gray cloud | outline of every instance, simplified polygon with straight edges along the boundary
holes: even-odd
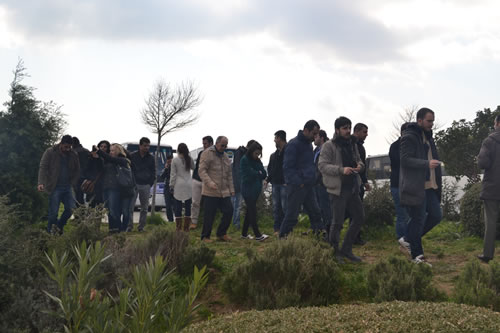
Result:
[[[399,58],[399,50],[405,41],[379,23],[363,14],[363,10],[343,0],[276,0],[272,1],[258,0],[249,1],[249,7],[235,12],[233,16],[216,16],[205,8],[189,1],[159,0],[109,0],[105,1],[95,0],[48,0],[44,1],[30,0],[2,0],[0,4],[7,9],[8,26],[30,38],[56,39],[67,38],[84,38],[118,40],[189,40],[206,38],[213,39],[266,31],[279,38],[292,47],[309,52],[332,52],[350,61],[364,63],[374,63]]]

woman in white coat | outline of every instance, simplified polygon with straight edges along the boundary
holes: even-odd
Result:
[[[181,230],[188,232],[191,221],[192,188],[192,179],[191,172],[194,168],[194,164],[192,158],[190,157],[188,148],[185,143],[179,143],[177,150],[177,157],[174,158],[172,162],[169,187],[174,197],[174,210],[176,225],[176,230],[180,231]],[[183,219],[183,207],[184,209],[184,222]]]

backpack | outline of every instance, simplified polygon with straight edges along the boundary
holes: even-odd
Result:
[[[119,165],[116,165],[117,175],[116,173],[117,183],[118,185],[121,193],[126,197],[133,196],[134,194],[135,182],[132,172],[131,168],[127,168]]]

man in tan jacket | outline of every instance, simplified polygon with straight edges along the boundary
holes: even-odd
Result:
[[[202,194],[204,197],[204,218],[201,239],[205,242],[211,242],[210,236],[217,209],[220,209],[222,213],[222,218],[219,226],[217,230],[217,239],[223,241],[228,241],[231,239],[226,234],[232,218],[233,210],[230,197],[234,195],[234,187],[232,177],[231,161],[225,151],[228,144],[228,138],[220,135],[216,140],[216,144],[203,152],[200,158],[199,171],[199,175],[202,181]]]

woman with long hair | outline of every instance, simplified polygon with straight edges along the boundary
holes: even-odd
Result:
[[[179,143],[177,150],[177,155],[172,162],[170,174],[170,181],[169,186],[174,198],[174,210],[176,225],[176,230],[180,231],[182,229],[187,232],[189,231],[189,227],[191,223],[192,186],[192,181],[191,172],[194,168],[194,164],[189,152],[187,145],[184,143]],[[183,207],[184,205],[184,222],[182,213]]]
[[[262,241],[268,238],[268,235],[260,233],[257,223],[257,201],[262,191],[262,184],[267,175],[267,174],[260,159],[262,154],[262,147],[259,143],[255,141],[248,148],[247,152],[242,158],[240,162],[241,193],[244,199],[246,206],[246,212],[241,237],[245,239],[253,239],[253,237],[247,233],[250,225],[255,233],[255,240]]]
[[[131,163],[124,148],[119,144],[115,143],[111,145],[109,154],[103,150],[99,149],[97,151],[98,156],[104,160],[102,179],[103,189],[103,195],[108,214],[109,230],[111,233],[123,231],[126,231],[130,218],[130,209],[134,191],[133,187],[129,188],[123,188],[119,183],[119,167],[131,170]]]

